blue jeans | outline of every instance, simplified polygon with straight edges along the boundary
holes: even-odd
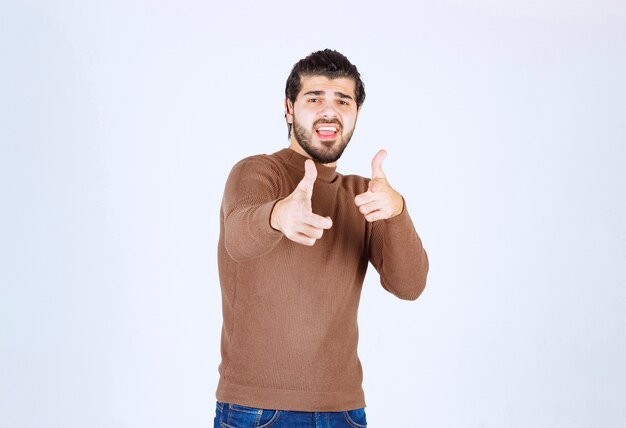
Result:
[[[216,415],[214,421],[214,428],[335,428],[363,428],[367,426],[365,408],[335,412],[311,412],[262,409],[217,401],[216,406]]]

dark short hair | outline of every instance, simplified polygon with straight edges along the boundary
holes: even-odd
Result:
[[[365,89],[359,73],[356,66],[351,63],[347,57],[335,50],[327,49],[314,52],[297,62],[293,67],[290,74],[287,79],[285,91],[285,97],[293,103],[295,103],[296,98],[301,89],[301,78],[307,76],[324,76],[330,79],[341,78],[350,78],[354,80],[355,84],[355,93],[357,108],[361,107],[365,99]],[[288,139],[291,133],[291,124],[287,123],[288,129]]]

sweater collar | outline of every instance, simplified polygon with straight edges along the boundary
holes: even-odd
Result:
[[[289,166],[296,170],[304,176],[304,163],[308,158],[289,148],[285,148],[273,154],[284,161]],[[327,182],[331,182],[337,174],[336,171],[336,166],[330,166],[314,161],[318,174],[316,180]]]

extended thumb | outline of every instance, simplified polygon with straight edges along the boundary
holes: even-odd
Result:
[[[377,178],[384,178],[386,177],[382,168],[382,161],[387,157],[387,153],[384,149],[380,149],[377,153],[372,160],[371,164],[372,168],[372,179]]]
[[[380,183],[375,179],[370,180],[370,181],[368,185],[368,190],[372,192],[377,192],[380,188]]]
[[[313,188],[317,175],[317,170],[313,161],[307,158],[304,165],[305,169],[305,174],[303,178],[298,185],[298,187],[306,192],[309,198],[313,197],[312,196]]]

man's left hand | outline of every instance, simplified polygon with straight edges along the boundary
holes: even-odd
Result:
[[[374,157],[372,161],[372,178],[369,183],[367,191],[356,196],[354,200],[359,210],[365,217],[368,222],[384,219],[388,219],[398,215],[404,210],[404,201],[401,195],[390,186],[382,169],[382,163],[387,154],[385,150],[380,150]]]

